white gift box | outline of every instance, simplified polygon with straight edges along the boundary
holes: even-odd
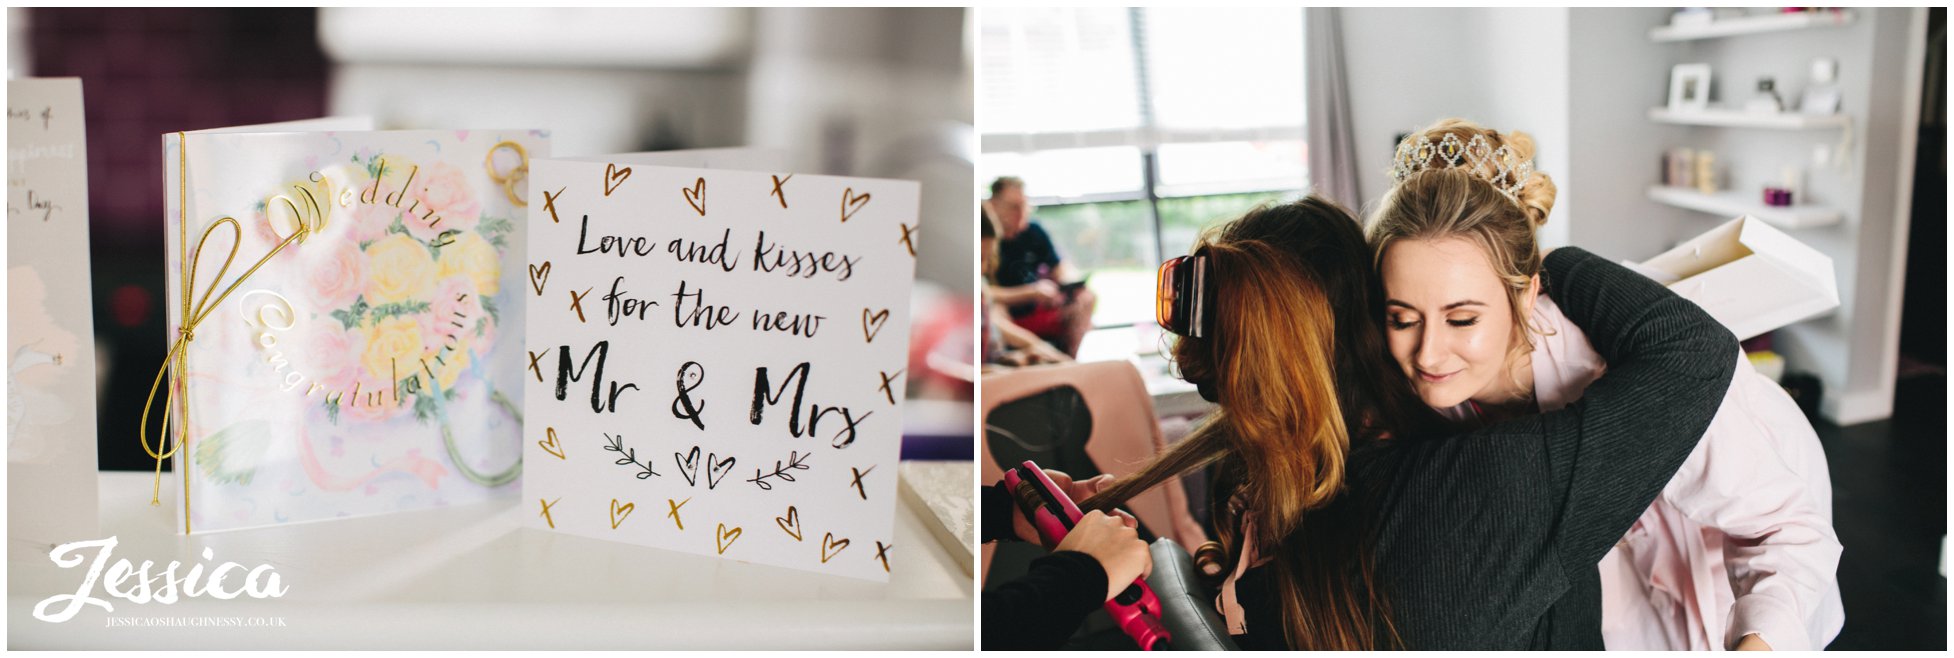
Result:
[[[1678,294],[1697,303],[1742,340],[1835,310],[1840,304],[1834,265],[1829,257],[1764,222],[1746,215],[1721,225],[1647,261],[1629,266],[1663,283]]]

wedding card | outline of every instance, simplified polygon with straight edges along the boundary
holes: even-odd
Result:
[[[716,150],[534,161],[524,296],[528,297],[524,513],[538,529],[884,582],[904,547],[892,545],[919,195],[917,182],[783,173],[763,152]]]
[[[177,470],[162,477],[180,481],[179,528],[197,532],[346,517],[465,503],[519,490],[525,294],[522,269],[531,162],[548,154],[548,134],[533,130],[371,131],[369,119],[330,120],[165,134],[168,288],[172,354],[144,430],[150,448],[173,459]],[[165,412],[180,445],[165,449],[157,435]]]
[[[16,500],[38,500],[44,504],[12,506],[7,528],[10,539],[55,544],[94,538],[98,532],[96,365],[91,303],[86,154],[81,82],[78,78],[10,80],[8,84],[8,376],[7,380],[9,496]]]

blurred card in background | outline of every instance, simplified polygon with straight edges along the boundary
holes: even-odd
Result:
[[[10,540],[54,544],[97,538],[96,365],[90,290],[87,177],[81,80],[74,78],[9,80],[8,95],[8,424],[9,497],[37,504],[10,506],[8,528]]]

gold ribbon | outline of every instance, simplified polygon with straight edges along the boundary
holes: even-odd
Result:
[[[240,224],[232,217],[223,217],[205,229],[194,251],[184,260],[187,243],[187,135],[179,131],[179,258],[182,263],[179,336],[174,342],[153,383],[143,411],[140,439],[144,451],[156,460],[155,481],[152,493],[152,506],[159,505],[162,460],[172,458],[182,447],[183,436],[189,429],[188,402],[178,394],[185,386],[188,372],[186,351],[198,325],[246,280],[287,246],[304,240],[311,232],[324,226],[330,206],[322,206],[309,190],[295,185],[306,204],[302,210],[296,200],[283,195],[272,197],[285,203],[295,219],[293,232],[211,299],[235,259],[241,244],[242,232]],[[203,250],[213,233],[226,226],[232,231],[233,241],[223,264],[201,296],[195,296],[196,272]],[[153,449],[147,440],[148,421],[157,390],[167,375],[170,381],[158,444]],[[186,459],[182,467],[185,533],[191,533],[190,518],[189,465]],[[170,432],[172,415],[181,423],[182,430]],[[274,207],[267,203],[268,220]]]

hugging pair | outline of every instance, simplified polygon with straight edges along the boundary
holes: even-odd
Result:
[[[1404,141],[1392,172],[1396,184],[1375,206],[1364,230],[1348,211],[1315,197],[1255,211],[1205,232],[1181,268],[1198,263],[1204,278],[1162,276],[1166,309],[1179,309],[1172,359],[1218,408],[1198,429],[1138,472],[1100,491],[1081,507],[1106,508],[1190,470],[1213,465],[1213,516],[1227,580],[1217,604],[1243,648],[1817,649],[1833,639],[1844,621],[1835,576],[1841,548],[1830,524],[1830,483],[1817,437],[1789,395],[1751,367],[1732,335],[1702,310],[1648,279],[1575,247],[1543,255],[1535,237],[1556,198],[1552,180],[1532,168],[1532,138],[1447,119]]]

